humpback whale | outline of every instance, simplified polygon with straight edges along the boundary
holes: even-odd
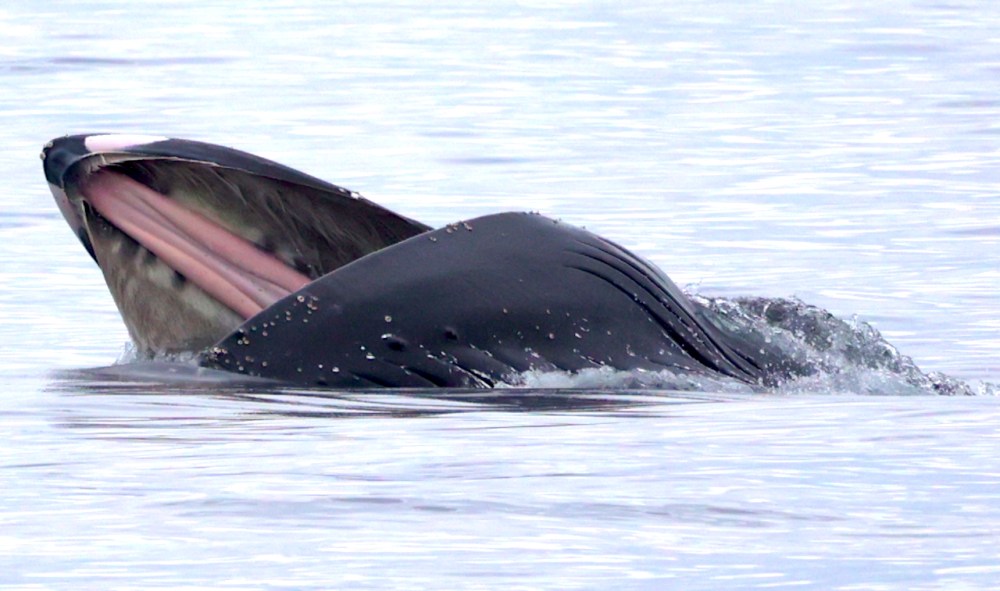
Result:
[[[101,270],[136,348],[146,356],[192,352],[200,366],[297,384],[333,387],[493,387],[530,370],[576,371],[604,367],[730,378],[753,385],[773,385],[784,373],[781,356],[732,329],[719,316],[689,299],[661,270],[626,249],[589,231],[534,213],[503,212],[457,222],[436,229],[386,209],[349,190],[252,154],[208,143],[154,136],[96,134],[66,136],[47,143],[41,155],[45,175],[61,213]]]

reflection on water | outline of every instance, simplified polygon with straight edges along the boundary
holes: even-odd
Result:
[[[623,393],[623,402],[589,392],[524,392],[525,401],[481,397],[481,392],[344,393],[231,389],[157,392],[120,382],[76,389],[69,375],[56,383],[66,388],[21,422],[1,427],[19,453],[0,456],[0,470],[18,482],[4,493],[7,525],[0,543],[5,583],[22,586],[37,577],[62,584],[97,588],[122,575],[157,586],[212,581],[212,586],[265,586],[292,583],[298,588],[459,586],[472,580],[495,584],[569,587],[631,581],[637,589],[679,584],[685,588],[724,589],[768,583],[910,588],[938,580],[987,590],[992,580],[998,501],[994,428],[999,412],[993,398],[898,398]],[[257,573],[252,583],[241,578],[246,567]]]
[[[693,391],[560,388],[521,388],[501,390],[459,389],[411,389],[342,391],[281,386],[264,380],[255,380],[182,364],[144,363],[89,370],[62,371],[47,389],[72,396],[87,396],[119,405],[125,400],[153,407],[151,411],[170,409],[175,398],[182,409],[186,409],[196,400],[210,407],[211,417],[231,409],[248,421],[272,414],[279,417],[336,418],[377,416],[407,418],[455,413],[486,412],[591,412],[636,414],[645,407],[679,403],[716,402],[746,398],[749,394],[725,394]],[[154,417],[144,413],[139,416],[144,423]]]

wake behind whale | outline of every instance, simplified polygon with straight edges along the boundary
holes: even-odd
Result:
[[[140,356],[194,354],[198,366],[252,377],[317,387],[492,387],[523,384],[554,374],[581,381],[607,375],[734,383],[753,389],[772,388],[836,369],[829,356],[817,355],[773,334],[775,309],[796,307],[770,301],[755,317],[752,302],[728,303],[685,295],[661,270],[622,247],[585,230],[535,214],[508,212],[462,221],[435,230],[383,208],[347,190],[251,154],[200,142],[145,136],[81,135],[53,140],[42,151],[45,174],[61,212],[102,271]],[[961,393],[961,387],[897,365],[887,368],[927,391]],[[810,333],[799,328],[787,332],[799,338]]]

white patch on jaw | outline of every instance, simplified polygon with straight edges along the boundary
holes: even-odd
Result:
[[[166,290],[171,290],[175,289],[173,285],[174,271],[168,266],[157,259],[152,260],[154,261],[148,262],[140,263],[140,273],[143,267],[151,282]]]
[[[163,136],[145,135],[108,134],[104,135],[97,135],[86,137],[84,141],[85,147],[92,152],[118,151],[139,145],[168,140],[169,138]]]
[[[173,269],[158,258],[149,259],[144,248],[140,248],[137,252],[135,259],[136,274],[145,273],[148,281],[159,288],[164,292],[173,292],[181,303],[192,311],[209,320],[219,316],[220,310],[224,309],[220,303],[188,280],[179,286],[174,283],[177,274]],[[139,282],[131,281],[130,287],[135,286]],[[135,297],[139,294],[131,293],[130,297]],[[120,247],[120,241],[112,247],[116,246]]]

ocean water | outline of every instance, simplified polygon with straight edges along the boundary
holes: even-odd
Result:
[[[388,2],[178,2],[143,5],[89,0],[14,4],[0,9],[0,339],[0,589],[872,589],[995,589],[1000,584],[1000,302],[1000,7],[987,2],[524,2],[468,4]],[[501,210],[533,210],[590,228],[653,261],[689,292],[725,304],[737,298],[796,298],[890,354],[894,363],[878,365],[846,355],[824,355],[825,374],[761,394],[720,383],[677,383],[639,375],[526,375],[520,386],[491,392],[320,392],[119,369],[91,371],[128,355],[126,334],[99,272],[63,222],[46,188],[37,152],[50,137],[83,132],[153,133],[227,144],[297,167],[434,226]],[[971,396],[935,396],[933,384],[946,383]]]

